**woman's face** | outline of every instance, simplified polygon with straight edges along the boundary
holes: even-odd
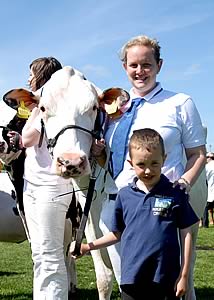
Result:
[[[160,60],[158,64],[154,56],[154,50],[150,46],[136,45],[128,49],[127,54],[127,61],[123,65],[126,71],[128,78],[132,85],[136,94],[140,96],[144,96],[150,92],[154,88],[156,84],[156,77],[161,68],[162,60]]]
[[[36,79],[34,73],[32,69],[32,68],[31,66],[30,73],[28,80],[28,84],[33,92],[36,91],[36,87],[35,82]]]

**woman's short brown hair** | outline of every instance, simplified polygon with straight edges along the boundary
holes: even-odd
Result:
[[[42,87],[50,78],[53,73],[63,68],[62,67],[61,63],[55,58],[53,57],[42,57],[36,59],[30,64],[30,68],[35,76],[32,83],[32,88],[34,91]]]

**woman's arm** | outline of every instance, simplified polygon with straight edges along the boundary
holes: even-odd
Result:
[[[38,116],[40,112],[40,109],[36,107],[36,108],[33,109],[31,114],[24,127],[22,131],[22,141],[23,147],[27,148],[30,147],[37,145],[39,143],[40,133],[40,132],[33,127],[32,126],[35,120]]]
[[[186,165],[184,172],[184,173],[178,181],[180,184],[183,183],[187,185],[189,184],[191,186],[195,183],[201,172],[205,166],[206,162],[206,149],[204,145],[196,147],[193,148],[185,149],[186,155],[187,160]]]

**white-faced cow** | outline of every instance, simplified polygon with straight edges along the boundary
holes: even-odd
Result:
[[[71,178],[71,192],[73,185],[74,190],[78,190],[77,195],[78,200],[83,209],[85,202],[91,169],[90,164],[90,150],[93,138],[96,137],[94,130],[95,121],[100,103],[99,102],[104,99],[103,95],[98,96],[98,90],[95,86],[85,79],[83,75],[79,72],[70,67],[65,67],[53,74],[51,78],[36,95],[39,99],[39,106],[43,113],[43,122],[44,134],[41,138],[47,138],[51,140],[49,146],[53,161],[52,171],[57,174],[66,178]],[[109,300],[112,287],[112,271],[110,262],[106,250],[101,251],[97,250],[92,253],[95,269],[97,281],[97,286],[100,300]],[[102,192],[104,171],[98,166],[95,173],[97,180],[91,208],[86,226],[85,233],[86,237],[89,242],[101,236],[102,234],[98,227],[102,201]],[[17,107],[23,97],[23,89],[15,89],[6,94],[5,101],[10,105]],[[72,227],[69,220],[66,220],[65,249],[72,239]],[[32,93],[25,91],[24,97],[32,96]]]

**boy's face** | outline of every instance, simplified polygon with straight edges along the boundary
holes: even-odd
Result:
[[[161,169],[164,163],[165,159],[166,156],[163,157],[161,149],[161,147],[160,146],[155,149],[151,151],[151,152],[146,149],[138,148],[140,149],[133,149],[131,150],[132,158],[130,162],[134,169],[136,174],[140,181],[142,181],[145,186],[149,189],[150,189],[155,185],[157,184],[160,179],[161,171]]]

